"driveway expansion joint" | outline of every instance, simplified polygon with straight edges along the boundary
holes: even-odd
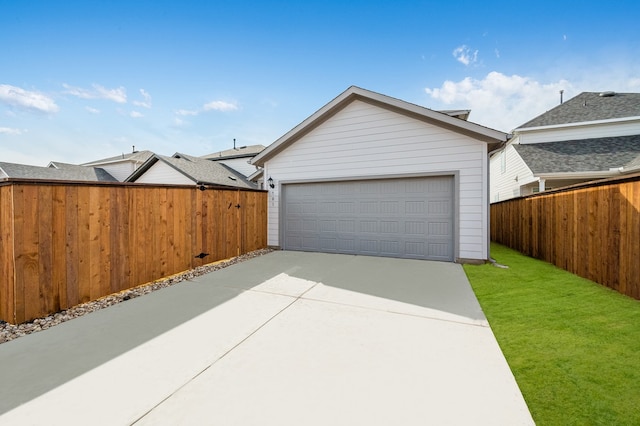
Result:
[[[298,296],[293,296],[284,294],[248,289],[250,290],[242,290],[242,292],[251,291],[259,292],[267,294],[273,294],[281,296],[286,296],[294,298],[292,301],[264,322],[253,331],[225,352],[214,361],[201,370],[163,399],[131,423],[133,425],[139,422],[154,410],[172,397],[185,387],[227,356],[228,355],[247,341],[274,319],[302,298],[302,296],[315,287],[319,283],[316,283]]]

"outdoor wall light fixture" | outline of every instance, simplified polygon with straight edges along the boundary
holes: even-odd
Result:
[[[268,182],[267,180],[269,187],[273,189],[275,187],[274,182],[272,178],[273,177],[269,177]]]

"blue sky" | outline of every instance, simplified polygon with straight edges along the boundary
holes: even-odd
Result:
[[[0,0],[0,161],[45,165],[50,161],[80,163],[132,151],[133,146],[169,156],[175,152],[200,155],[232,147],[234,137],[239,145],[270,144],[350,86],[355,85],[433,109],[472,109],[470,121],[507,132],[558,104],[561,88],[566,100],[584,91],[640,92],[640,7],[636,1],[597,2],[359,1],[116,1],[34,1]]]

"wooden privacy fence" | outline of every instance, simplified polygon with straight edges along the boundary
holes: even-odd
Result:
[[[86,183],[57,183],[13,180],[0,185],[0,319],[12,323],[21,323],[204,264],[266,247],[266,191],[187,187]],[[195,257],[201,253],[208,253],[204,258]]]
[[[547,261],[566,270],[604,285],[636,299],[640,299],[640,175],[628,178],[602,181],[578,187],[509,200],[491,205],[491,239],[530,256]]]

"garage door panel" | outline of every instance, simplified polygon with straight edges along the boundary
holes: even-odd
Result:
[[[337,240],[337,251],[341,253],[355,253],[356,251],[356,240],[354,239],[348,239],[342,238]]]
[[[360,239],[359,250],[360,253],[367,254],[377,254],[379,251],[378,246],[378,242],[377,240],[367,239]]]
[[[449,245],[445,243],[437,244],[439,243],[428,243],[428,257],[436,259],[444,260],[448,260],[449,256]]]
[[[378,222],[373,220],[360,220],[359,223],[359,232],[364,234],[369,233],[378,233]]]
[[[301,219],[297,218],[287,218],[286,223],[286,230],[288,233],[287,235],[291,236],[290,232],[298,232],[303,230],[302,221]]]
[[[332,252],[442,260],[453,260],[453,177],[434,177],[359,181],[289,184],[283,185],[284,213],[284,249]]]
[[[426,224],[422,221],[405,221],[405,235],[412,236],[417,236],[425,234]]]
[[[428,222],[428,236],[443,236],[450,237],[450,222]]]
[[[427,202],[425,201],[406,201],[404,204],[406,214],[410,214],[423,215],[427,210]]]
[[[356,221],[353,219],[349,220],[339,220],[338,223],[338,232],[343,233],[352,233],[356,232]]]
[[[321,250],[322,251],[326,251],[335,252],[338,248],[338,243],[337,238],[333,237],[324,237],[319,239],[319,246]]]

